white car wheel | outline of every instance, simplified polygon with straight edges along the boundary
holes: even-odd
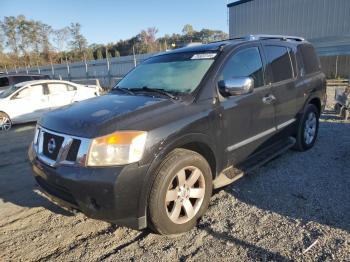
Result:
[[[7,114],[3,113],[0,113],[0,130],[2,131],[6,131],[10,129],[11,129],[12,125],[12,122]]]

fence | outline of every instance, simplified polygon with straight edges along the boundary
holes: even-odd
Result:
[[[324,56],[320,57],[320,59],[322,67],[323,73],[324,71],[327,77],[328,78],[339,78],[337,77],[344,78],[349,78],[350,76],[350,55],[341,55],[337,56]]]
[[[151,54],[143,54],[132,56],[117,57],[108,59],[94,60],[69,64],[62,64],[52,65],[33,68],[21,68],[14,70],[9,70],[8,73],[38,73],[50,75],[54,79],[61,79],[78,82],[81,81],[86,81],[90,79],[98,79],[102,87],[111,87],[121,78],[131,70],[135,66],[156,53]],[[348,78],[350,75],[350,55],[343,55],[341,56],[324,56],[320,57],[322,68],[328,78],[335,78],[339,77]]]
[[[76,82],[87,81],[90,79],[98,79],[102,87],[111,87],[121,78],[131,70],[136,65],[155,54],[139,54],[141,55],[117,57],[113,58],[74,63],[60,64],[31,68],[20,68],[8,71],[8,73],[25,73],[23,74],[38,73],[48,75],[53,79],[62,79]]]

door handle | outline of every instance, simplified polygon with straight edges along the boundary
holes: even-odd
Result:
[[[273,103],[276,99],[276,97],[274,95],[270,94],[262,98],[263,103],[268,104],[269,104]]]

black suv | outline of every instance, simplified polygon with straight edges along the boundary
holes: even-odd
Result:
[[[224,186],[234,181],[255,167],[273,158],[292,147],[301,151],[309,150],[314,144],[318,133],[319,117],[325,104],[326,90],[325,76],[320,70],[320,63],[311,44],[301,38],[296,37],[259,35],[240,38],[179,49],[157,55],[145,61],[129,73],[106,95],[71,105],[47,114],[38,122],[33,143],[29,150],[29,156],[37,183],[50,198],[64,206],[80,210],[89,217],[139,229],[150,227],[162,234],[177,234],[191,229],[207,209],[212,193],[212,189]]]
[[[51,78],[47,75],[35,74],[28,74],[30,75],[24,74],[0,74],[0,92],[6,89],[15,84],[28,81],[35,80],[49,79]]]

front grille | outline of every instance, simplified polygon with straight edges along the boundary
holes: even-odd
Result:
[[[34,149],[37,154],[38,158],[44,163],[52,167],[56,167],[60,165],[79,165],[84,164],[84,160],[86,157],[91,140],[87,138],[83,138],[59,133],[45,129],[45,128],[38,126],[37,131],[37,139],[34,139]]]
[[[44,132],[43,137],[43,153],[44,155],[52,160],[56,160],[59,152],[62,146],[64,139],[64,137],[56,135],[46,132]]]
[[[69,191],[69,190],[64,187],[60,186],[56,184],[50,183],[39,176],[36,176],[35,178],[40,187],[41,187],[48,193],[53,196],[63,200],[75,206],[77,206],[78,205],[72,194]]]
[[[73,139],[73,141],[68,152],[66,159],[68,161],[76,161],[79,149],[81,142],[81,140],[75,139]]]

